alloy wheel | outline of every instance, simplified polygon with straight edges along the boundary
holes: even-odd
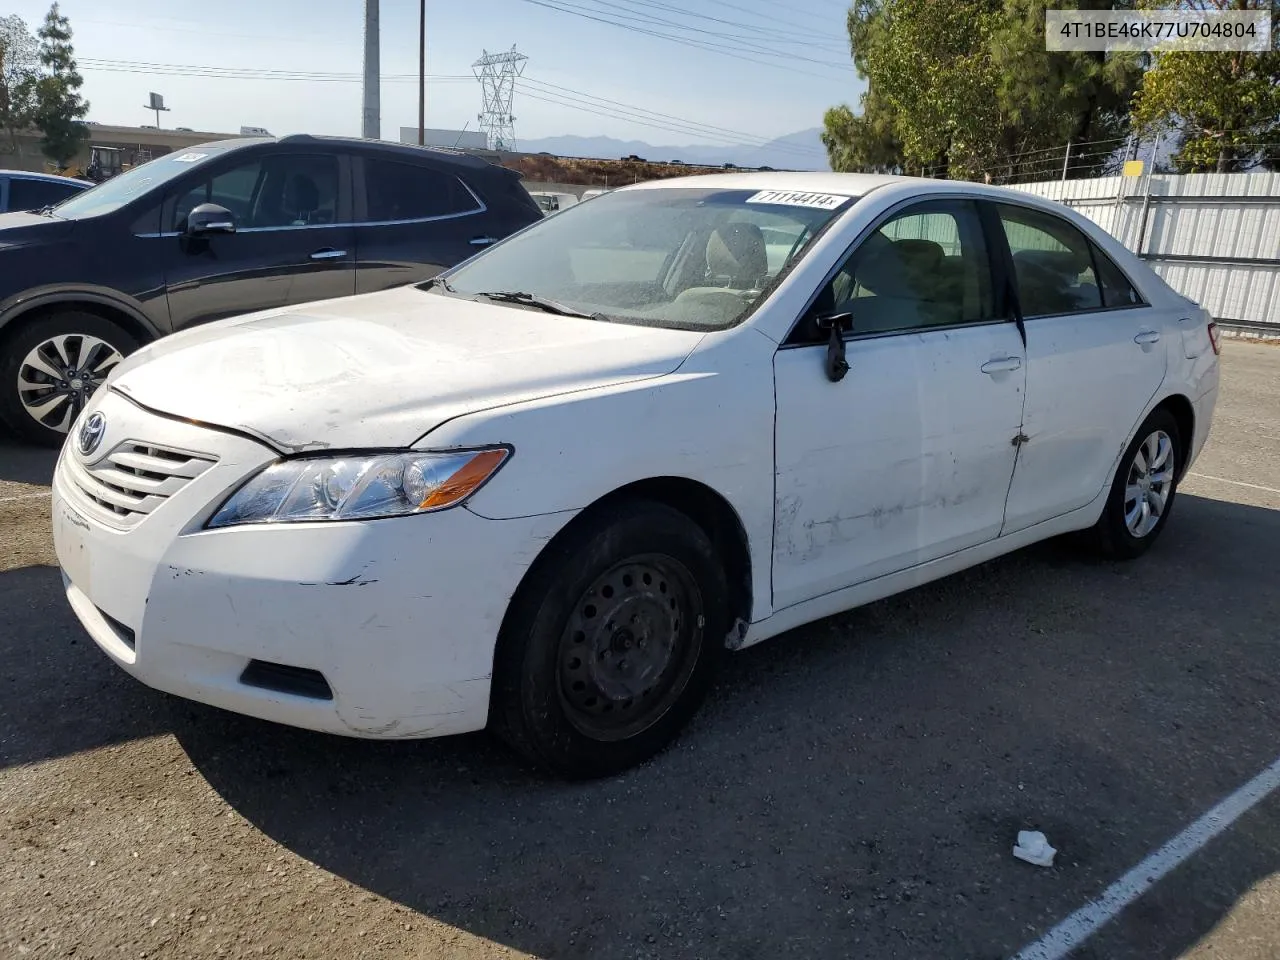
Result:
[[[52,337],[36,345],[24,358],[18,370],[17,388],[23,409],[37,422],[46,428],[65,433],[88,400],[123,357],[119,350],[103,339],[85,334],[65,334]]]
[[[1124,497],[1124,520],[1129,533],[1136,538],[1146,537],[1155,529],[1164,514],[1172,489],[1176,466],[1173,441],[1163,429],[1150,433],[1138,448],[1129,470]]]

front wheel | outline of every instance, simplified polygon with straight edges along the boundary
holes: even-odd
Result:
[[[610,775],[642,761],[666,747],[696,710],[705,695],[728,635],[728,590],[724,570],[706,533],[686,516],[662,504],[635,501],[568,532],[540,559],[514,600],[500,636],[496,658],[491,720],[494,730],[528,759],[563,775],[577,778]]]
[[[1095,543],[1103,555],[1118,559],[1133,559],[1146,552],[1166,526],[1174,502],[1182,454],[1182,442],[1175,418],[1167,410],[1156,410],[1144,421],[1120,461],[1104,510],[1093,531]]]
[[[76,311],[65,311],[46,316],[21,328],[0,345],[0,419],[22,439],[54,448],[61,445],[73,421],[116,364],[139,346],[136,340],[116,325],[97,315]]]

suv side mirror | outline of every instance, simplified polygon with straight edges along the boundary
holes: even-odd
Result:
[[[224,207],[210,203],[197,205],[189,214],[186,223],[186,232],[188,236],[205,236],[213,234],[229,234],[237,231],[232,213]]]

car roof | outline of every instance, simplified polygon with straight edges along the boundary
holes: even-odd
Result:
[[[0,169],[0,177],[19,178],[58,183],[74,183],[78,185],[90,186],[92,185],[74,178],[31,171]]]
[[[409,159],[421,159],[426,157],[433,161],[461,166],[477,171],[500,171],[515,176],[515,171],[509,171],[483,158],[448,148],[348,137],[301,134],[291,134],[279,137],[244,137],[213,141],[181,148],[180,151],[228,152],[249,146],[271,143],[290,145],[317,144],[347,149],[354,152],[378,155],[397,154]]]

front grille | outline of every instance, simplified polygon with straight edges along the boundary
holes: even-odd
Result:
[[[118,444],[105,458],[90,466],[83,464],[74,453],[63,455],[69,476],[79,493],[95,506],[104,519],[120,526],[132,526],[217,462],[210,456],[132,441]]]

